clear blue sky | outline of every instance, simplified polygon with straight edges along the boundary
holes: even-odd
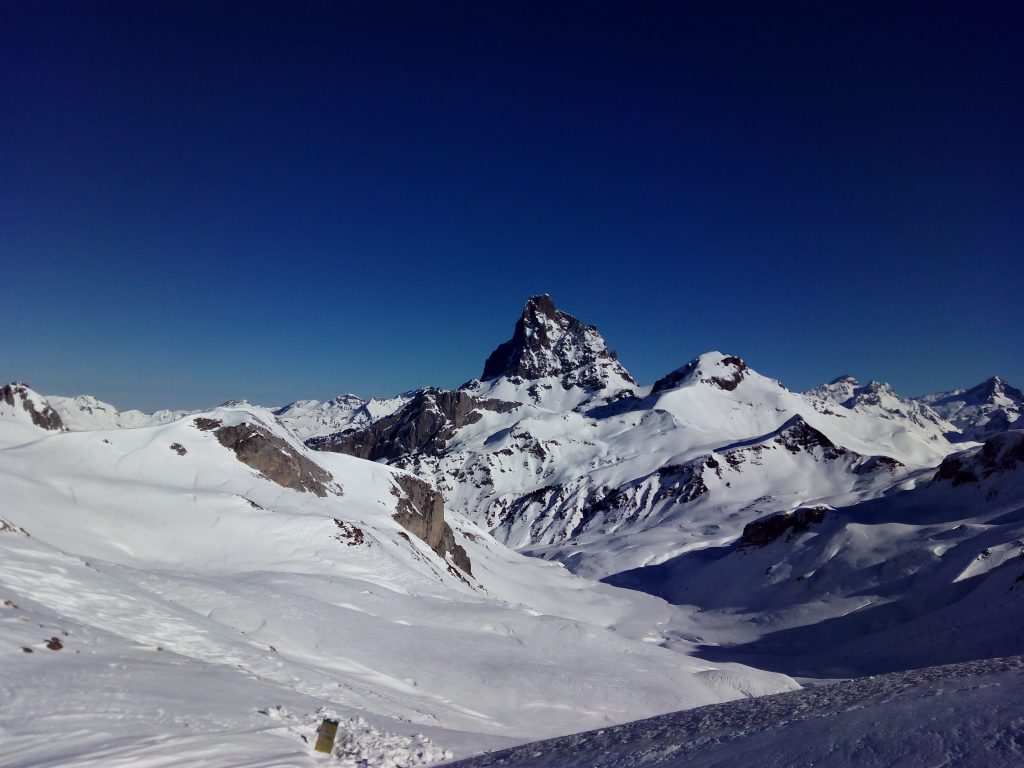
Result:
[[[1024,5],[1018,2],[639,3],[125,2],[6,0],[0,6],[0,294],[5,322],[0,338],[0,379],[22,378],[46,394],[92,393],[123,408],[202,407],[234,396],[270,403],[342,393],[389,394],[423,385],[455,386],[479,374],[488,352],[509,336],[527,295],[549,291],[559,306],[598,326],[627,367],[645,384],[707,349],[729,350],[796,389],[845,373],[887,380],[907,395],[971,384],[996,373],[1024,386],[1021,271],[1024,235]]]

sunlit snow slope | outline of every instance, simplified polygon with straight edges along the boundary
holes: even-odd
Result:
[[[430,495],[401,471],[348,456],[311,453],[267,411],[247,407],[219,409],[155,427],[69,433],[33,423],[28,408],[10,406],[0,424],[0,758],[4,765],[313,765],[309,740],[324,713],[343,718],[341,748],[354,761],[362,748],[371,765],[414,765],[454,754],[795,686],[788,678],[731,664],[710,664],[658,646],[666,632],[686,633],[690,615],[658,599],[581,580],[559,566],[517,555],[457,515],[446,515],[453,541],[431,547],[394,518],[414,518]],[[25,397],[43,411],[46,402],[26,388]],[[452,554],[462,546],[469,565]]]
[[[848,378],[807,393],[790,392],[779,382],[756,372],[737,356],[714,352],[705,353],[645,388],[637,385],[596,330],[555,307],[548,295],[529,299],[510,339],[497,347],[485,363],[482,377],[455,391],[423,390],[409,395],[402,406],[382,418],[308,441],[313,447],[385,461],[431,479],[443,491],[450,507],[482,525],[501,541],[524,552],[563,562],[576,573],[599,577],[737,539],[746,523],[765,515],[810,504],[844,505],[873,497],[939,462],[957,447],[947,437],[955,428],[925,404],[901,398],[886,385],[873,383],[863,387]]]

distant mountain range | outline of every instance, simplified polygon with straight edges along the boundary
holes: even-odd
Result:
[[[1024,394],[996,376],[971,388],[910,399],[885,384],[844,376],[805,392],[792,392],[733,354],[706,352],[646,386],[636,382],[597,331],[542,296],[530,297],[511,334],[485,360],[481,375],[456,389],[423,388],[381,400],[345,395],[266,408],[235,401],[204,412],[122,412],[89,396],[47,398],[16,382],[0,389],[1,531],[31,533],[38,568],[54,568],[61,551],[102,567],[103,587],[83,570],[83,585],[128,601],[127,568],[161,594],[152,611],[167,611],[166,598],[230,617],[234,600],[249,601],[244,617],[218,627],[272,647],[292,647],[289,660],[255,660],[224,639],[217,652],[282,685],[309,658],[319,674],[335,662],[251,603],[254,595],[280,606],[281,594],[250,574],[287,571],[287,598],[296,600],[307,573],[315,591],[342,578],[347,609],[330,631],[348,633],[351,648],[322,641],[343,657],[350,704],[385,716],[482,735],[472,743],[494,745],[499,732],[535,737],[669,709],[673,685],[689,705],[794,687],[787,675],[852,676],[1017,653],[1024,611]],[[439,647],[427,648],[415,670],[403,661],[408,645],[389,645],[373,614],[382,610],[368,585],[407,595],[430,594],[456,630],[439,630],[410,597],[388,608],[399,625],[416,624],[432,642],[459,646],[475,683],[454,684],[458,664],[438,661]],[[563,691],[551,705],[529,701],[531,687],[599,678],[620,652],[645,654],[643,663],[617,672],[621,685],[647,691],[650,706],[636,707],[600,686]],[[517,641],[500,645],[509,665],[534,670],[518,681],[501,677],[513,709],[485,694],[496,659],[473,646],[476,628]],[[543,614],[559,617],[574,644],[587,637],[586,663],[562,655]],[[25,600],[46,602],[27,577],[11,581]],[[82,624],[93,607],[67,604],[63,616]],[[594,697],[607,699],[586,717],[566,715]],[[118,631],[137,640],[143,630],[118,614]],[[14,559],[29,551],[21,538],[2,538]],[[542,660],[553,655],[564,668],[553,678]],[[509,605],[519,606],[511,623],[499,617]],[[386,703],[373,699],[382,685],[392,692]],[[703,677],[694,654],[715,668]],[[200,658],[178,639],[178,652]],[[429,681],[418,692],[405,680]],[[205,587],[188,586],[199,572]]]

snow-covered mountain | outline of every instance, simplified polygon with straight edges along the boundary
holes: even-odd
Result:
[[[807,392],[810,397],[832,403],[852,411],[912,425],[921,433],[936,438],[957,432],[957,427],[923,402],[899,396],[887,383],[873,381],[863,386],[852,376],[845,376]]]
[[[529,299],[511,337],[488,357],[481,377],[454,391],[422,390],[389,415],[368,425],[309,440],[310,446],[388,462],[436,482],[451,508],[475,520],[508,546],[567,563],[576,573],[602,576],[736,538],[746,523],[761,515],[814,503],[842,504],[875,495],[914,472],[937,465],[954,448],[944,436],[950,426],[926,406],[897,396],[885,384],[851,385],[840,401],[829,391],[798,394],[753,370],[739,357],[713,352],[700,356],[646,388],[638,386],[595,329],[557,309],[548,295]]]
[[[280,423],[284,424],[298,437],[303,440],[348,429],[364,427],[392,413],[406,403],[412,395],[400,395],[393,398],[373,398],[366,400],[352,394],[343,394],[322,402],[310,399],[295,401],[284,406],[270,408]],[[44,398],[60,417],[66,429],[70,431],[86,431],[139,428],[169,423],[202,411],[176,410],[160,410],[150,413],[134,410],[120,411],[114,406],[89,395],[81,395],[72,397],[51,395]],[[250,406],[245,400],[232,400],[221,405],[225,407]]]
[[[997,376],[991,378],[972,388],[923,396],[920,400],[953,424],[963,440],[984,440],[999,432],[1024,426],[1019,420],[1024,412],[1024,394]]]
[[[636,383],[595,328],[558,309],[546,294],[529,299],[510,336],[486,358],[481,376],[454,390],[425,388],[387,399],[300,400],[272,410],[237,401],[204,412],[122,412],[89,396],[46,398],[17,382],[0,390],[0,644],[0,755],[26,763],[145,764],[137,742],[170,743],[180,763],[227,762],[220,735],[229,731],[231,761],[248,765],[312,765],[306,743],[319,716],[341,716],[345,755],[371,755],[370,765],[408,765],[663,712],[795,687],[788,675],[851,676],[1017,653],[1024,614],[1024,431],[1016,430],[1024,397],[998,378],[968,390],[908,400],[883,383],[844,377],[804,393],[792,392],[736,355],[707,351],[647,386]],[[84,730],[54,739],[61,718],[85,710]],[[186,702],[176,680],[214,685],[217,692]],[[116,692],[127,691],[131,706],[118,706]],[[103,709],[89,711],[98,690]]]
[[[344,394],[323,402],[315,400],[299,400],[275,410],[275,415],[299,437],[304,440],[349,429],[356,429],[368,426],[374,422],[391,414],[411,399],[412,394],[399,395],[393,398],[373,398],[366,400],[351,394]]]
[[[101,401],[90,395],[80,395],[75,397],[47,396],[46,400],[59,415],[65,427],[71,431],[90,431],[134,428],[159,425],[178,420],[193,412],[182,410],[159,410],[151,414],[136,410],[119,411],[115,406]]]
[[[21,384],[4,390],[0,429],[0,586],[0,755],[6,764],[315,765],[308,741],[319,718],[330,713],[343,719],[339,752],[354,761],[362,751],[369,765],[418,765],[444,756],[627,720],[642,715],[796,687],[788,677],[731,664],[710,664],[653,643],[666,632],[691,633],[691,615],[655,598],[586,581],[558,566],[514,553],[458,514],[447,512],[433,486],[401,470],[347,456],[309,451],[270,411],[249,406],[219,408],[163,425],[117,430],[65,431],[42,397]]]
[[[0,447],[36,439],[48,433],[65,431],[65,427],[60,417],[45,398],[29,388],[25,383],[14,381],[0,388]]]
[[[1021,649],[1019,630],[1024,624],[1024,430],[998,434],[983,445],[948,456],[935,471],[923,472],[874,499],[836,509],[824,506],[808,507],[761,518],[746,525],[739,540],[684,554],[664,563],[615,575],[608,582],[657,594],[679,604],[699,606],[711,632],[702,651],[708,658],[742,659],[757,666],[811,676],[851,676],[1016,653]]]

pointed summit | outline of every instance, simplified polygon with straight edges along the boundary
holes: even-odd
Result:
[[[1024,403],[1024,395],[1020,390],[1013,387],[999,376],[993,376],[967,391],[968,399],[996,404],[1007,404],[1011,402]]]
[[[593,325],[586,325],[573,316],[557,309],[548,293],[529,298],[516,325],[511,339],[499,345],[486,360],[481,380],[487,381],[503,377],[513,380],[535,380],[557,376],[566,389],[575,386],[587,389],[603,389],[611,383],[636,383],[618,362],[614,353],[608,350],[605,340]]]
[[[999,376],[994,376],[973,387],[923,396],[920,401],[926,403],[961,430],[962,438],[966,440],[984,441],[1002,431],[1020,428],[1024,414],[1024,393],[1009,384]]]
[[[850,374],[844,374],[827,383],[806,391],[806,395],[837,404],[842,404],[852,398],[861,387],[860,381]]]
[[[703,354],[658,380],[652,388],[652,395],[686,385],[691,382],[701,382],[728,391],[733,391],[746,376],[749,368],[741,358],[715,351]]]

